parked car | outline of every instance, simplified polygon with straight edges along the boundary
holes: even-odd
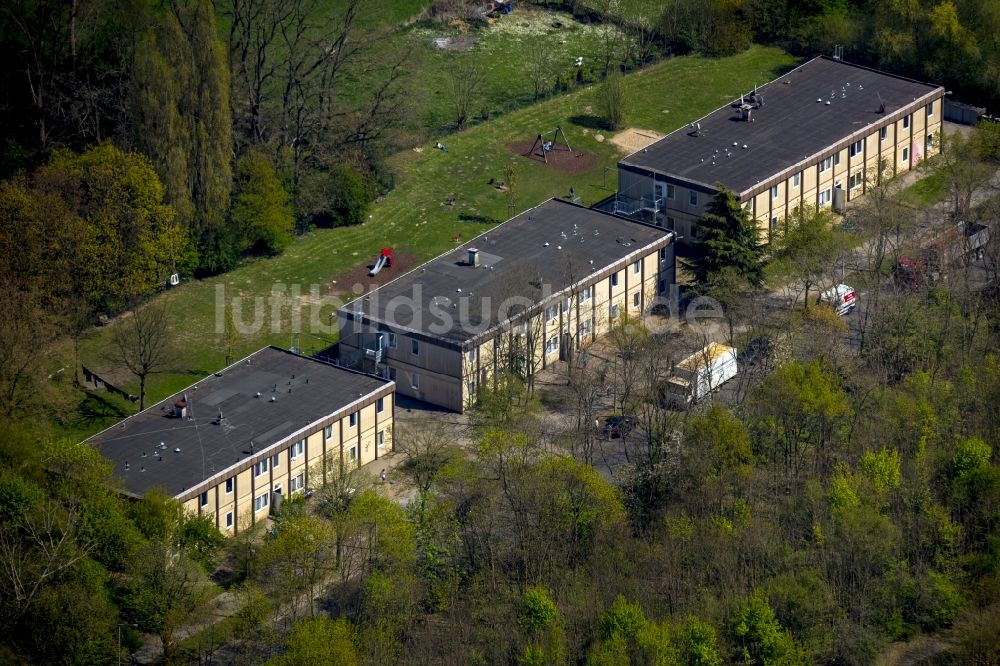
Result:
[[[833,308],[837,314],[842,316],[851,312],[857,304],[857,295],[855,290],[849,286],[844,284],[840,284],[821,293],[818,299],[817,303],[825,303]]]
[[[634,417],[622,415],[615,415],[607,418],[605,424],[605,436],[609,439],[619,438],[627,436],[637,425],[637,421]]]
[[[767,361],[774,355],[774,345],[772,339],[762,336],[751,339],[737,356],[737,363],[741,366],[750,366]]]

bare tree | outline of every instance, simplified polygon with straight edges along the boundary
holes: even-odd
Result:
[[[459,129],[463,128],[471,116],[476,105],[479,101],[484,75],[476,66],[454,68],[451,72],[452,86],[452,104],[455,122],[455,126]]]
[[[420,493],[427,493],[441,469],[461,453],[454,443],[455,436],[442,421],[435,419],[401,427],[401,431],[397,443],[397,449],[404,459],[398,469],[412,480]]]
[[[173,360],[173,354],[169,334],[169,318],[166,304],[160,299],[144,306],[131,308],[114,327],[112,338],[114,359],[126,367],[130,373],[138,379],[140,384],[140,411],[145,408],[146,386],[149,375],[162,370]]]

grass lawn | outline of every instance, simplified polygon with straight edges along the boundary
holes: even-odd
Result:
[[[904,189],[901,194],[903,202],[918,208],[926,208],[947,198],[949,194],[949,186],[946,176],[942,171],[934,169],[912,185]]]
[[[335,339],[327,323],[335,305],[329,302],[320,307],[308,295],[313,284],[327,297],[331,280],[373,260],[380,247],[388,246],[423,261],[453,246],[453,236],[469,239],[508,217],[506,196],[487,183],[490,178],[501,178],[503,165],[513,162],[518,168],[517,207],[518,212],[550,198],[564,195],[571,185],[587,205],[611,195],[616,187],[615,165],[619,156],[612,145],[596,140],[600,125],[587,111],[596,107],[592,86],[523,109],[447,137],[448,152],[433,149],[433,143],[424,144],[420,153],[410,149],[392,157],[390,163],[397,176],[396,188],[372,206],[370,220],[361,226],[315,231],[296,240],[282,256],[253,261],[216,278],[185,283],[159,297],[168,300],[173,316],[173,336],[179,353],[175,370],[150,377],[149,402],[154,401],[223,366],[226,347],[219,326],[225,317],[216,309],[217,290],[224,289],[227,305],[235,295],[243,298],[242,320],[248,323],[259,317],[261,330],[240,337],[238,355],[271,343],[288,348],[293,343],[292,320],[294,308],[287,303],[274,312],[266,299],[276,285],[282,293],[288,285],[298,285],[304,297],[288,300],[300,306],[303,332],[297,343],[305,351],[318,350]],[[635,107],[628,124],[662,132],[670,131],[727,102],[754,83],[769,80],[798,62],[779,49],[756,47],[742,54],[719,60],[692,56],[667,60],[627,77]],[[596,155],[596,162],[584,172],[569,174],[513,154],[508,148],[509,142],[530,140],[538,131],[563,126],[574,149]],[[106,370],[134,392],[136,383],[117,373],[108,361],[109,330],[95,328],[81,343],[81,358],[88,367]],[[86,430],[93,431],[114,418],[88,420]],[[455,196],[455,205],[447,205],[448,196]]]

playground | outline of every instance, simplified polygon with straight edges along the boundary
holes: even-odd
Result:
[[[549,131],[538,133],[534,140],[507,144],[511,151],[533,161],[538,162],[564,173],[579,173],[587,171],[597,163],[597,157],[593,154],[572,148],[566,135],[560,125]]]
[[[419,261],[417,256],[411,253],[403,252],[393,249],[391,253],[392,261],[391,266],[385,264],[374,276],[372,272],[373,268],[383,256],[377,247],[370,252],[371,256],[366,260],[337,275],[327,283],[326,287],[331,294],[344,295],[352,294],[352,288],[356,285],[362,285],[365,291],[388,282],[396,278],[415,267]]]

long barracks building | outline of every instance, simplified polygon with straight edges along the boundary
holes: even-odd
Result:
[[[394,379],[397,393],[461,412],[474,401],[478,388],[500,369],[528,375],[570,355],[605,332],[620,314],[639,315],[650,308],[657,296],[667,291],[674,282],[673,234],[661,228],[551,198],[455,249],[445,253],[339,309],[340,337],[340,362]]]
[[[354,468],[373,462],[393,449],[394,383],[268,346],[86,440],[112,462],[127,494],[138,497],[155,488],[162,488],[190,512],[209,516],[224,534],[231,534],[269,516],[280,500],[324,484],[328,472]]]
[[[614,209],[617,213],[651,221],[675,231],[684,242],[699,238],[696,222],[721,185],[733,191],[758,222],[765,240],[782,218],[803,206],[842,208],[846,202],[864,194],[870,183],[881,177],[905,172],[939,149],[944,88],[820,56],[619,161],[619,189]]]

